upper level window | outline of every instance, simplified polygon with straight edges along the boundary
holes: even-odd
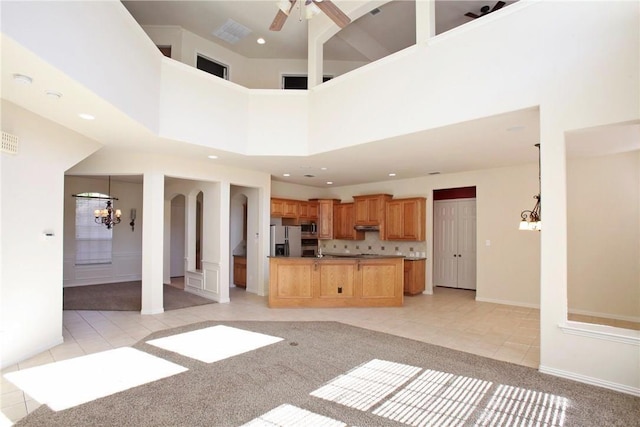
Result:
[[[282,89],[308,89],[308,79],[306,75],[282,75]],[[323,78],[323,82],[325,82],[332,79],[332,76],[326,76],[326,74]]]
[[[228,80],[228,67],[198,54],[197,59],[196,67],[199,69],[219,77]]]
[[[94,211],[105,207],[106,200],[111,196],[99,193],[90,192],[78,194],[76,198],[75,221],[76,259],[76,265],[97,264],[107,264],[112,262],[112,247],[113,229],[109,229],[105,226],[95,222]]]

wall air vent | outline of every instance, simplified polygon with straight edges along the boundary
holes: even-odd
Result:
[[[1,152],[6,153],[12,154],[16,154],[18,149],[18,136],[13,135],[6,132],[2,131],[2,139]]]

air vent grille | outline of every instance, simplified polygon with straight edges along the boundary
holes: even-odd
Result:
[[[2,131],[2,143],[1,150],[3,153],[16,154],[18,149],[18,137],[14,135]]]

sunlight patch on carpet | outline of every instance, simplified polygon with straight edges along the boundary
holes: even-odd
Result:
[[[240,427],[277,427],[300,426],[329,427],[342,427],[347,425],[345,423],[325,416],[320,415],[292,405],[284,404],[276,408],[245,424]]]
[[[311,393],[310,395],[364,411],[368,410],[419,372],[421,368],[398,363],[375,359],[336,378],[327,384]]]
[[[147,341],[147,343],[206,363],[211,363],[260,348],[284,340],[281,338],[221,325],[215,326]]]
[[[371,413],[410,425],[435,425],[462,426],[469,417],[476,409],[477,405],[491,387],[492,383],[487,381],[431,370],[427,370]]]
[[[500,385],[487,405],[476,426],[497,425],[536,425],[554,427],[560,427],[564,425],[566,409],[568,404],[568,399],[564,397],[522,388],[504,385]]]
[[[6,374],[5,377],[32,398],[56,411],[67,409],[106,396],[186,371],[184,367],[132,348],[124,347],[39,366]]]

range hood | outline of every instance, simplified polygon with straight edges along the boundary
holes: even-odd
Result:
[[[379,225],[355,225],[354,228],[357,231],[364,231],[362,232],[371,231],[380,231],[380,229]]]

